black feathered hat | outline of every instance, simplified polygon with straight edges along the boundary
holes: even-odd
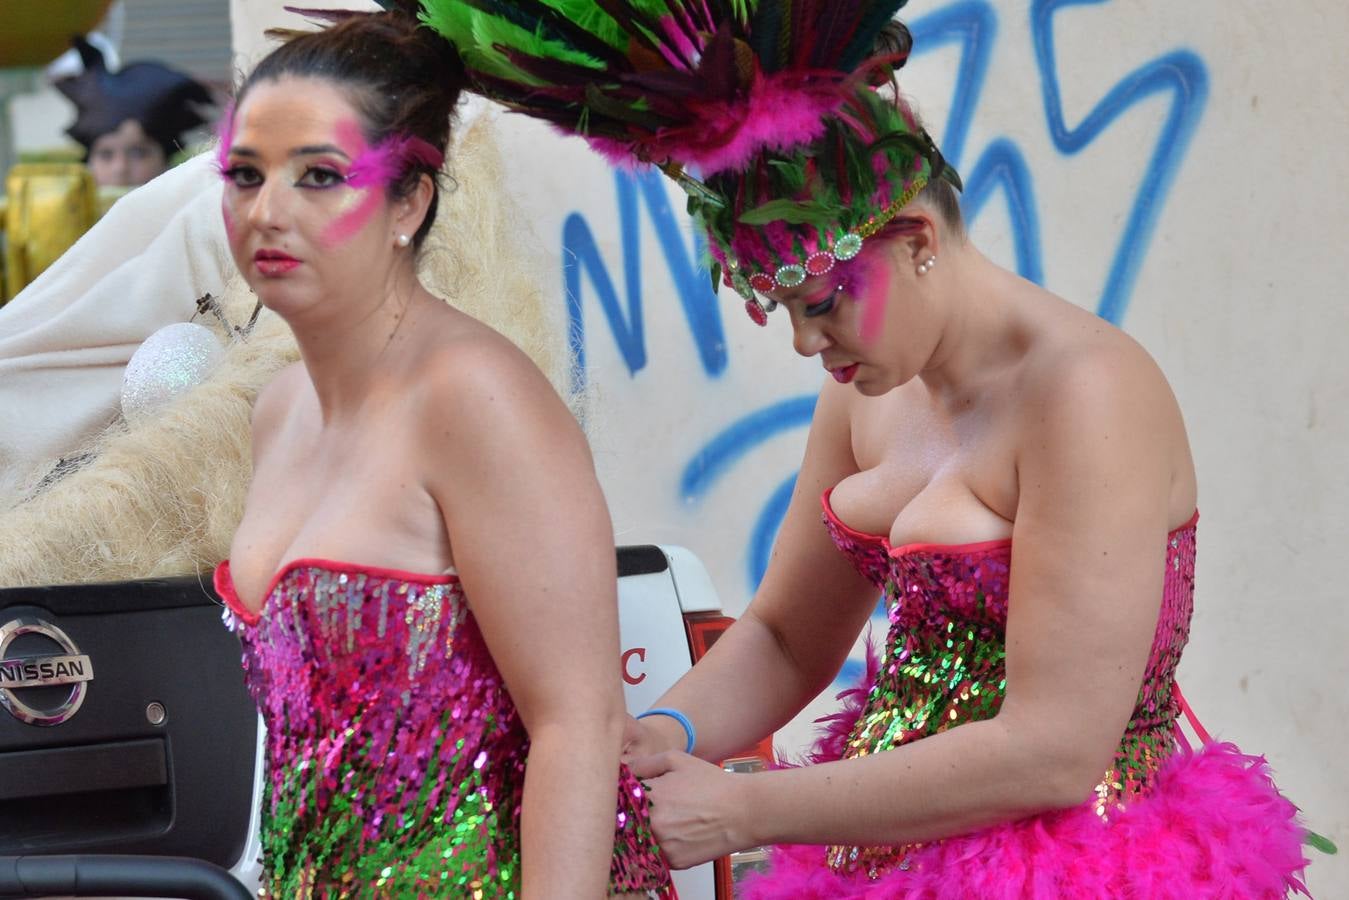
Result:
[[[54,84],[78,109],[77,119],[66,132],[88,150],[97,138],[116,130],[128,119],[136,120],[149,137],[161,145],[167,158],[179,148],[183,133],[207,122],[201,108],[212,106],[213,98],[206,87],[189,76],[156,62],[147,61],[132,63],[115,72],[108,72],[102,53],[81,36],[73,42],[83,61],[84,73],[59,80]]]

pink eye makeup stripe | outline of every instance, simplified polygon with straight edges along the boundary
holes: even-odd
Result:
[[[346,120],[336,124],[336,136],[339,144],[347,148],[344,152],[353,161],[345,176],[347,186],[355,190],[343,196],[338,214],[322,233],[321,240],[329,248],[348,242],[363,229],[377,211],[381,197],[379,191],[368,188],[385,186],[389,181],[382,181],[372,172],[369,160],[371,152],[357,123]],[[376,155],[374,162],[379,163],[381,159]]]
[[[332,246],[349,241],[365,226],[377,211],[381,198],[379,190],[393,183],[405,170],[408,163],[426,165],[438,169],[443,162],[443,155],[427,142],[414,136],[393,136],[373,147],[367,145],[358,125],[351,121],[343,121],[336,126],[338,142],[356,151],[351,154],[352,162],[345,176],[347,186],[357,191],[343,200],[343,210],[322,234],[325,244]]]
[[[216,165],[218,171],[223,178],[228,167],[228,158],[233,142],[234,132],[235,104],[231,101],[226,107],[218,122],[217,129],[218,142],[217,146]]]
[[[883,327],[886,311],[886,299],[889,295],[889,274],[884,266],[872,265],[863,262],[859,259],[855,263],[853,278],[857,299],[862,303],[862,314],[859,331],[862,341],[867,344],[871,343],[876,339]]]
[[[411,135],[393,135],[372,148],[367,146],[358,126],[351,122],[341,122],[337,127],[339,140],[358,149],[346,178],[352,187],[387,186],[399,177],[410,163],[422,165],[437,169],[443,164],[444,158],[440,151],[422,139]]]

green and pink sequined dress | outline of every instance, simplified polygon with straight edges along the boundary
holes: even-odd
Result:
[[[1295,807],[1275,789],[1264,760],[1206,738],[1193,750],[1177,727],[1183,701],[1174,683],[1175,670],[1188,637],[1193,601],[1196,517],[1167,536],[1163,595],[1153,643],[1136,704],[1109,769],[1080,805],[938,841],[902,846],[792,846],[775,848],[770,872],[753,880],[737,899],[889,900],[893,898],[1139,898],[1276,898],[1305,889],[1300,874],[1307,863]],[[852,692],[852,707],[836,717],[813,757],[816,762],[885,752],[969,722],[993,718],[1005,697],[1005,662],[1011,547],[1009,540],[953,545],[922,544],[892,547],[885,537],[854,531],[835,516],[824,493],[824,523],[836,545],[884,593],[890,626],[879,663],[872,665],[865,685]]]
[[[454,575],[430,576],[307,558],[289,563],[269,585],[260,615],[248,612],[237,598],[226,561],[215,572],[216,589],[228,605],[226,621],[241,636],[246,681],[266,725],[266,776],[261,828],[265,894],[272,897],[396,897],[515,898],[520,884],[520,810],[529,739]],[[647,797],[641,784],[623,766],[619,771],[610,891],[674,897],[668,869],[650,831]]]

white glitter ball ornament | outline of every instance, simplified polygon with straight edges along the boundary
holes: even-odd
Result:
[[[206,379],[224,355],[224,350],[215,334],[204,326],[192,323],[175,323],[160,329],[147,338],[132,356],[124,374],[121,396],[122,415],[130,422],[143,420]]]

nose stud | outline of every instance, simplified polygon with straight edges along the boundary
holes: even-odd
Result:
[[[918,265],[916,270],[918,275],[927,275],[935,266],[938,258],[934,255],[932,255]]]

